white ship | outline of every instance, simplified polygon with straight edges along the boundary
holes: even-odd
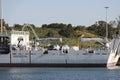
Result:
[[[50,50],[45,48],[42,48],[38,47],[36,42],[34,42],[34,46],[32,45],[30,45],[29,36],[29,32],[21,31],[12,31],[10,35],[2,34],[0,36],[0,66],[3,67],[109,67],[116,66],[117,63],[119,59],[120,55],[120,38],[118,37],[114,38],[111,42],[105,44],[107,45],[104,48],[94,49],[91,50],[87,49],[76,50],[72,48],[67,47],[69,46],[58,47],[55,49]],[[41,38],[43,39],[38,39],[34,41],[41,41],[41,42],[46,40],[51,41],[57,40],[61,41],[61,38],[47,38],[49,39]]]
[[[10,35],[6,34],[3,34],[2,26],[2,6],[0,5],[0,12],[1,26],[0,43],[0,67],[111,67],[116,65],[119,60],[120,54],[120,38],[118,37],[114,38],[111,42],[106,42],[106,46],[104,48],[94,49],[91,50],[87,49],[76,50],[68,47],[69,46],[64,46],[59,49],[59,47],[57,47],[57,49],[50,50],[43,48],[38,47],[36,42],[34,46],[32,45],[30,45],[29,36],[29,32],[21,31],[12,31]],[[39,39],[32,28],[30,27],[35,35],[36,37],[36,41],[41,41],[45,41],[47,39]],[[61,42],[61,39],[51,38],[48,39],[48,41],[60,40]],[[0,0],[0,4],[1,3],[1,0]],[[29,26],[28,24],[27,26]],[[24,27],[23,28],[24,30]]]

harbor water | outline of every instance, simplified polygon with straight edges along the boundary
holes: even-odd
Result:
[[[114,69],[100,68],[24,68],[18,67],[20,68],[0,68],[0,80],[120,80],[120,67],[112,68]]]

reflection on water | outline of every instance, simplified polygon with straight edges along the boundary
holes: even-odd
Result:
[[[113,69],[99,68],[0,68],[0,80],[120,80],[120,67],[117,67]]]

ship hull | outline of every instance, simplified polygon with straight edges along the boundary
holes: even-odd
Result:
[[[85,52],[81,52],[77,51],[78,52],[72,52],[71,50],[71,53],[67,54],[61,54],[57,52],[59,51],[54,52],[56,51],[52,51],[50,52],[49,50],[49,54],[43,54],[43,52],[38,51],[34,52],[24,51],[14,51],[10,54],[6,55],[1,55],[0,58],[0,67],[107,67],[107,61],[109,57],[109,55],[108,54],[104,54],[100,53],[102,54],[89,53],[85,54]],[[53,54],[54,53],[56,54]]]
[[[61,51],[54,50],[52,51],[48,51],[47,55],[46,53],[45,55],[43,51],[12,51],[11,53],[4,55],[0,55],[0,67],[110,67],[115,66],[118,59],[116,58],[114,59],[112,58],[114,53],[109,54],[111,53],[107,50],[101,51],[98,50],[98,51],[93,50],[95,51],[93,53],[89,53],[85,51],[69,51],[69,53],[61,53]]]

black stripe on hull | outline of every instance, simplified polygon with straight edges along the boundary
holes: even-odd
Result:
[[[0,67],[106,67],[106,64],[103,63],[99,64],[86,64],[88,63],[84,64],[33,64],[32,62],[32,64],[18,63],[10,63],[12,64],[6,63],[0,63]]]

